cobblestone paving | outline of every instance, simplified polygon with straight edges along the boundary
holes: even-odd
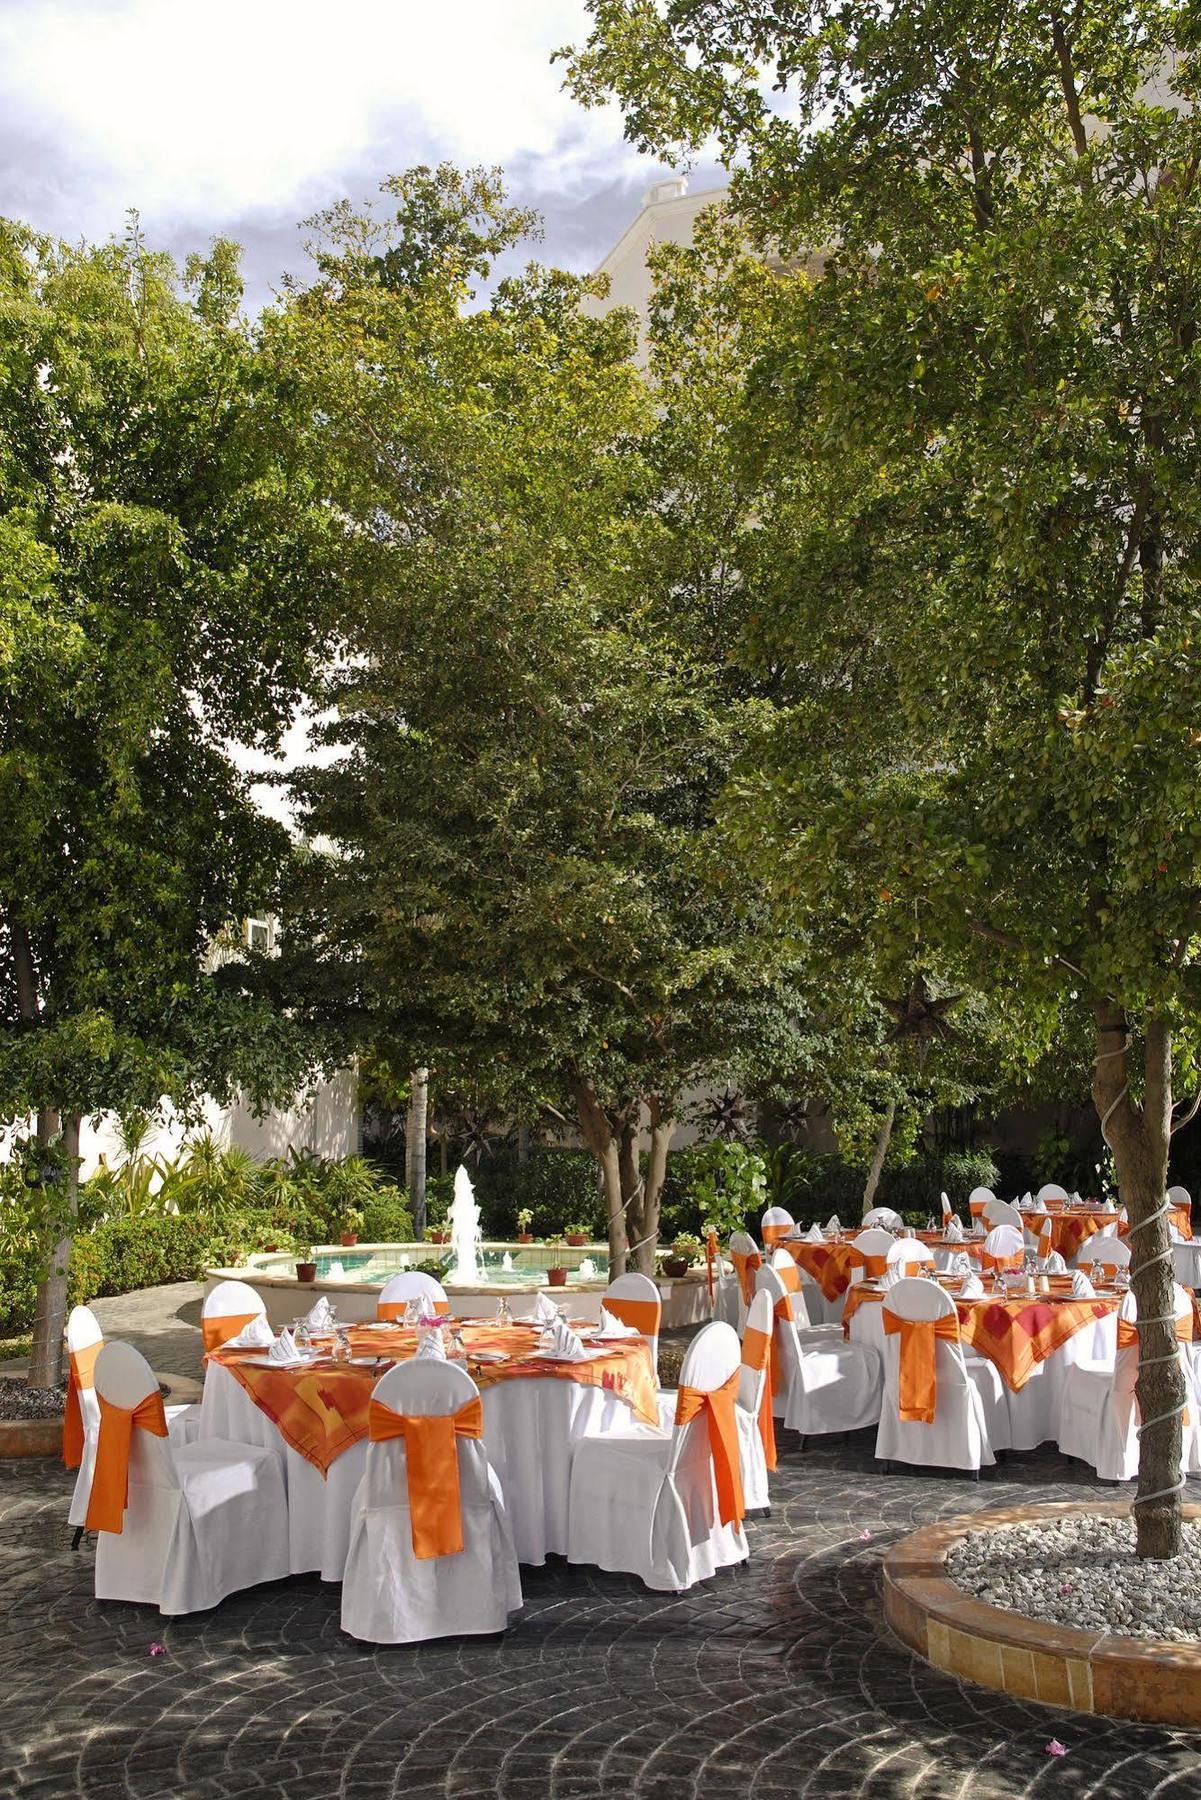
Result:
[[[786,1433],[772,1518],[749,1523],[752,1563],[678,1597],[651,1594],[629,1579],[554,1564],[523,1572],[526,1608],[506,1636],[373,1651],[340,1635],[337,1589],[301,1578],[233,1598],[213,1613],[169,1623],[149,1609],[92,1601],[90,1550],[72,1556],[65,1520],[69,1478],[49,1463],[0,1463],[0,1796],[137,1800],[659,1800],[857,1796],[857,1800],[1182,1799],[1201,1796],[1201,1736],[1067,1715],[963,1685],[917,1661],[882,1626],[878,1604],[880,1555],[919,1523],[979,1506],[1097,1490],[1051,1452],[1009,1460],[992,1481],[876,1474],[870,1433],[798,1452]],[[1053,1734],[1069,1748],[1061,1760],[1044,1753]]]

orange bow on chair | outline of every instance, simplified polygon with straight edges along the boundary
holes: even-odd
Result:
[[[952,1312],[934,1320],[904,1319],[886,1308],[883,1314],[883,1323],[886,1336],[900,1334],[898,1400],[899,1417],[903,1422],[934,1423],[937,1404],[936,1341],[958,1342],[960,1337],[959,1317]]]
[[[738,1279],[743,1302],[749,1306],[753,1297],[753,1273],[762,1267],[762,1258],[758,1251],[743,1253],[731,1249],[729,1253]]]
[[[86,1437],[79,1396],[81,1391],[91,1390],[94,1386],[93,1372],[96,1360],[103,1345],[102,1339],[69,1354],[69,1372],[63,1424],[62,1458],[66,1468],[78,1468],[82,1461]]]
[[[656,1300],[642,1300],[623,1298],[605,1294],[602,1303],[605,1309],[622,1324],[651,1339],[658,1335],[662,1311],[661,1303]]]
[[[888,1254],[867,1254],[852,1245],[850,1249],[849,1260],[851,1267],[861,1269],[868,1280],[878,1280],[886,1271],[888,1264]]]
[[[482,1403],[478,1395],[453,1414],[401,1416],[373,1398],[369,1405],[368,1432],[371,1442],[385,1442],[399,1438],[405,1442],[412,1543],[415,1556],[424,1560],[463,1552],[464,1542],[456,1436],[478,1439],[482,1436]]]
[[[1024,1266],[1024,1251],[1019,1251],[1004,1255],[995,1255],[981,1248],[979,1252],[979,1260],[982,1270],[998,1272],[1020,1272]]]
[[[715,1295],[715,1266],[718,1256],[718,1241],[716,1231],[711,1227],[706,1234],[705,1246],[707,1287],[709,1300],[713,1303]]]
[[[377,1307],[377,1320],[382,1321],[398,1321],[402,1319],[410,1300],[380,1302]],[[424,1315],[446,1317],[450,1315],[450,1300],[431,1299],[428,1295],[409,1296],[420,1299]]]
[[[738,1429],[735,1411],[739,1374],[737,1370],[721,1388],[708,1391],[682,1386],[678,1389],[675,1425],[684,1427],[705,1412],[707,1416],[708,1439],[716,1486],[719,1517],[722,1524],[741,1528],[745,1510],[738,1444]]]
[[[224,1346],[230,1339],[236,1336],[255,1318],[261,1316],[257,1311],[238,1315],[212,1315],[201,1320],[203,1351],[205,1355]]]
[[[756,1371],[764,1371],[757,1424],[764,1450],[766,1466],[770,1472],[777,1468],[777,1453],[772,1405],[772,1334],[748,1326],[744,1333],[742,1353],[743,1365]]]
[[[795,1230],[795,1226],[791,1224],[765,1224],[760,1228],[764,1246],[769,1250],[776,1247]]]
[[[98,1395],[100,1417],[95,1466],[86,1517],[87,1530],[121,1534],[128,1500],[129,1462],[133,1430],[137,1428],[166,1439],[168,1432],[162,1395],[156,1389],[133,1408],[121,1408]]]
[[[1138,1348],[1138,1335],[1136,1323],[1120,1317],[1117,1322],[1117,1350]],[[1191,1312],[1175,1319],[1175,1336],[1179,1343],[1192,1343],[1194,1339],[1194,1318]],[[1182,1417],[1183,1426],[1187,1427],[1192,1423],[1189,1409],[1186,1404]]]

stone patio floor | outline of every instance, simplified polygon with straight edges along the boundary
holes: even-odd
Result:
[[[92,1600],[90,1548],[71,1553],[65,1517],[71,1478],[50,1462],[0,1462],[0,1796],[109,1800],[471,1800],[692,1800],[854,1796],[867,1800],[1014,1800],[1020,1796],[1107,1800],[1196,1800],[1201,1793],[1201,1736],[1057,1712],[959,1683],[914,1659],[884,1628],[878,1604],[882,1551],[919,1523],[984,1505],[1112,1492],[1049,1451],[1008,1459],[990,1481],[876,1473],[870,1433],[801,1450],[785,1433],[770,1519],[749,1522],[751,1563],[679,1597],[652,1594],[630,1579],[553,1563],[523,1572],[525,1612],[502,1639],[451,1640],[413,1648],[371,1649],[341,1636],[337,1589],[303,1577],[231,1598],[213,1613],[169,1622],[150,1609]],[[104,1304],[106,1329],[135,1335],[160,1370],[196,1374],[195,1290],[173,1289]],[[1053,1735],[1068,1747],[1062,1759],[1045,1754]]]

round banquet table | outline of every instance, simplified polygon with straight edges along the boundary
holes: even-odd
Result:
[[[1060,1401],[1068,1369],[1075,1363],[1112,1371],[1115,1361],[1119,1295],[1100,1291],[1094,1301],[1071,1301],[1067,1283],[1052,1280],[1051,1294],[1011,1294],[956,1301],[964,1353],[991,1360],[1001,1376],[1006,1407],[1006,1425],[990,1425],[991,1448],[1026,1450],[1058,1436]],[[844,1329],[850,1339],[874,1348],[883,1358],[885,1339],[882,1318],[882,1292],[872,1284],[860,1284],[849,1299]]]
[[[330,1361],[263,1371],[246,1353],[220,1350],[207,1357],[198,1434],[275,1450],[284,1462],[288,1503],[291,1572],[319,1572],[324,1580],[341,1581],[349,1546],[351,1504],[365,1468],[367,1407],[372,1387],[391,1361],[414,1354],[415,1332],[398,1328],[383,1332],[370,1328],[351,1328],[352,1353],[367,1360],[338,1365]],[[635,1423],[658,1423],[657,1392],[648,1340],[638,1337],[607,1345],[603,1356],[581,1365],[529,1361],[529,1352],[538,1346],[537,1330],[462,1321],[470,1372],[481,1388],[485,1447],[504,1491],[519,1562],[538,1566],[551,1554],[566,1554],[571,1444],[581,1437],[629,1430]],[[474,1362],[471,1351],[482,1346],[509,1351],[508,1366]],[[244,1383],[261,1383],[255,1398]]]

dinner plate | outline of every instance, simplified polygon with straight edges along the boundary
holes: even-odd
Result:
[[[242,1362],[248,1365],[289,1370],[310,1366],[315,1362],[323,1359],[311,1356],[305,1356],[284,1360],[273,1358],[264,1353],[260,1355],[249,1355],[242,1358]]]
[[[565,1356],[550,1349],[540,1349],[528,1353],[522,1360],[542,1360],[550,1362],[560,1362],[570,1365],[579,1362],[598,1359],[607,1353],[603,1349],[585,1350],[584,1356]]]

